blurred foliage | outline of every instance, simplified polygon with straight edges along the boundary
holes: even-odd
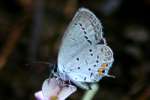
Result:
[[[115,61],[111,70],[110,73],[114,74],[117,77],[114,79],[108,78],[104,78],[99,82],[100,88],[93,100],[150,100],[150,52],[149,54],[150,48],[150,29],[150,1],[148,0],[1,0],[0,3],[0,100],[34,100],[34,93],[40,89],[43,81],[49,74],[49,70],[48,66],[41,64],[30,64],[35,61],[44,61],[52,63],[56,63],[59,46],[62,35],[78,8],[83,7],[89,8],[90,10],[94,12],[101,21],[104,27],[103,30],[109,46],[113,49],[114,53]],[[73,94],[68,100],[79,100],[83,95],[85,91],[79,89],[79,91]],[[29,64],[28,66],[25,65]]]

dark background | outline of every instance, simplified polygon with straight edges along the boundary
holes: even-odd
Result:
[[[45,64],[38,63],[40,61],[56,63],[59,46],[62,35],[78,8],[85,7],[93,11],[96,15],[101,21],[104,28],[103,30],[109,46],[111,47],[114,52],[115,61],[111,70],[110,73],[116,76],[116,79],[108,78],[104,78],[99,82],[100,88],[93,100],[150,100],[150,52],[150,10],[150,0],[1,0],[0,3],[0,100],[34,100],[34,93],[41,89],[42,82],[49,76],[49,69],[47,65]],[[85,91],[80,89],[71,96],[70,96],[68,100],[80,100],[83,95]],[[36,61],[37,63],[31,63]]]

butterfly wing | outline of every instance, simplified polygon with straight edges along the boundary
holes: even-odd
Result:
[[[104,63],[110,63],[108,68],[110,68],[111,65],[113,61],[113,54],[110,48],[104,44],[99,44],[100,40],[103,39],[102,26],[100,22],[94,14],[90,11],[84,8],[81,8],[75,15],[75,16],[67,29],[64,35],[61,46],[59,51],[58,58],[58,70],[60,75],[62,79],[67,79],[63,77],[65,75],[70,79],[74,81],[87,82],[92,82],[99,81],[102,77],[101,78],[98,74],[98,68]],[[107,51],[109,52],[109,54],[105,53],[103,53]]]
[[[72,58],[74,59],[66,66],[70,66],[70,68],[68,67],[67,73],[69,77],[69,79],[81,82],[96,82],[100,80],[103,76],[99,74],[98,70],[102,67],[103,64],[107,64],[106,70],[105,70],[104,74],[107,75],[108,75],[108,72],[110,68],[111,67],[114,60],[113,57],[113,53],[111,49],[108,46],[104,45],[100,45],[98,44],[93,46],[93,45],[83,49],[76,57],[80,58],[79,59],[77,62],[76,58]]]
[[[92,12],[87,9],[83,8],[80,8],[73,19],[69,26],[65,32],[62,40],[62,44],[61,44],[58,56],[58,68],[61,73],[63,69],[66,69],[66,66],[70,61],[73,58],[84,48],[88,47],[89,45],[96,44],[102,37],[102,26],[97,18]]]

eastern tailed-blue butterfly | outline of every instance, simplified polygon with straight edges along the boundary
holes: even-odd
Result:
[[[108,72],[111,67],[114,60],[113,57],[113,53],[109,46],[108,47],[106,41],[103,36],[102,27],[100,20],[89,10],[85,8],[80,8],[75,15],[69,26],[65,32],[64,37],[63,35],[62,43],[59,50],[58,57],[58,64],[57,71],[53,73],[57,78],[65,82],[66,81],[70,81],[74,83],[76,85],[84,89],[89,89],[89,87],[88,83],[92,83],[100,81],[104,76],[111,77],[115,77],[113,76],[108,74]]]

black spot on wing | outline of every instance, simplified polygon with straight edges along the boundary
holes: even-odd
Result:
[[[91,69],[92,68],[88,68],[89,72]]]
[[[90,77],[92,77],[93,73],[92,74],[91,72]]]
[[[84,26],[83,28],[82,26],[82,30],[85,30]]]
[[[80,26],[83,26],[81,25],[83,24],[79,23]]]
[[[99,63],[98,59],[97,61],[96,59],[96,63]]]
[[[85,62],[88,66],[88,61],[86,60],[85,61]]]
[[[90,43],[91,46],[92,42],[92,41],[87,38],[89,37],[85,36],[83,37],[88,41],[86,42]]]
[[[84,77],[84,80],[86,80],[86,77]]]
[[[79,23],[80,26],[83,31],[84,34],[88,34],[87,33],[85,30],[85,29],[81,23]]]
[[[73,69],[70,69],[70,71],[73,71]]]
[[[90,55],[93,56],[92,52]]]
[[[83,37],[87,40],[89,38],[86,36]]]
[[[97,60],[99,57],[100,56],[97,56]]]
[[[79,61],[79,58],[76,58],[77,61]]]
[[[91,46],[92,44],[93,43],[89,40],[87,40],[88,44],[89,42]]]
[[[105,70],[102,70],[102,73],[105,73]]]
[[[84,30],[84,34],[87,34],[86,30],[85,32]]]
[[[89,49],[89,52],[92,52],[92,49]]]

